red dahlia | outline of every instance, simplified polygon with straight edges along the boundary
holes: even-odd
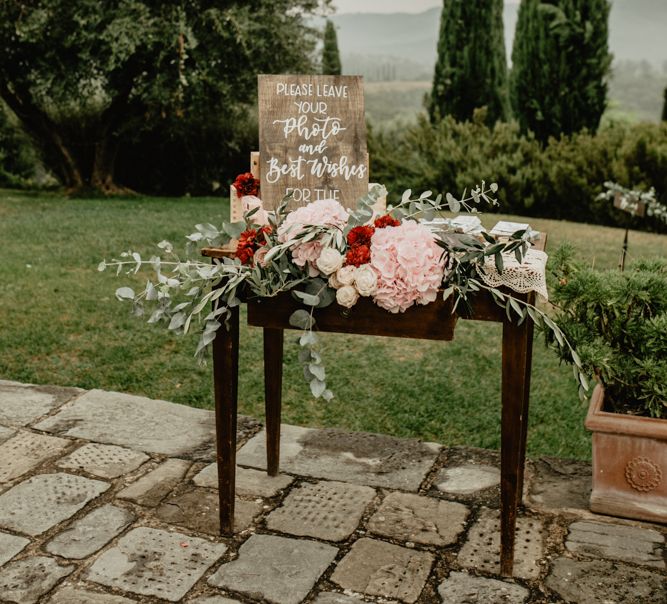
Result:
[[[267,237],[272,231],[271,226],[264,226],[259,229],[248,229],[241,234],[238,241],[235,257],[241,260],[242,264],[252,264],[253,258],[256,251],[268,242]]]
[[[233,184],[236,189],[238,198],[248,195],[257,196],[259,192],[259,187],[260,181],[254,177],[252,173],[249,172],[238,175]]]
[[[352,228],[348,234],[347,239],[348,244],[351,248],[359,245],[370,246],[371,238],[375,230],[373,226],[359,226]]]
[[[390,226],[400,226],[400,221],[392,217],[391,215],[387,214],[387,215],[377,218],[374,223],[375,228],[384,228]]]
[[[357,245],[350,248],[346,255],[346,264],[358,267],[363,264],[369,263],[371,258],[370,245]]]

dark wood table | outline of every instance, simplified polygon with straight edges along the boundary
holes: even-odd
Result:
[[[363,297],[350,311],[335,304],[315,311],[316,329],[322,332],[336,332],[448,341],[452,339],[457,319],[502,322],[501,511],[501,541],[500,564],[502,575],[512,576],[517,509],[522,498],[528,414],[533,332],[533,322],[527,318],[520,326],[515,317],[509,321],[504,308],[498,306],[487,292],[482,292],[471,299],[471,312],[457,311],[456,315],[452,314],[451,302],[440,299],[428,305],[409,308],[405,313],[390,314]],[[220,523],[221,534],[233,534],[235,491],[236,443],[239,354],[239,307],[232,310],[228,329],[220,328],[213,343],[213,370],[214,378]],[[287,293],[273,298],[247,302],[248,324],[263,328],[267,463],[267,474],[274,477],[279,471],[280,429],[284,329],[291,329],[289,318],[293,311],[303,307]],[[206,248],[201,252],[214,260],[234,254],[229,248]],[[534,304],[535,294],[511,293],[516,298]],[[535,247],[543,249],[546,236]]]

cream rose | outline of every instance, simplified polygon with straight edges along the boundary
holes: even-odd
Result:
[[[377,276],[373,268],[368,263],[357,268],[355,272],[354,282],[359,294],[362,296],[371,296],[375,294],[377,290]]]
[[[336,249],[329,247],[325,247],[316,262],[316,265],[320,272],[327,276],[337,272],[343,265],[344,257]]]
[[[341,286],[352,285],[354,282],[356,267],[351,265],[340,268],[335,275],[337,280]]]
[[[345,285],[336,291],[336,299],[338,304],[346,308],[350,308],[355,305],[358,300],[359,295],[356,289],[353,285]]]

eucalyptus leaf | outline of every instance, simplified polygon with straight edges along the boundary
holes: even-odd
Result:
[[[134,299],[135,295],[134,290],[129,287],[121,287],[116,290],[115,295],[119,300],[128,299]]]
[[[309,312],[303,309],[298,309],[292,313],[289,318],[289,324],[294,327],[305,330],[311,329],[313,325],[313,320]]]
[[[310,382],[310,386],[311,392],[315,398],[318,398],[323,395],[323,394],[326,389],[326,383],[316,378]]]

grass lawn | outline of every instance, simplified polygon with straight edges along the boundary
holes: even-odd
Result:
[[[212,406],[211,367],[198,367],[192,358],[196,340],[176,338],[129,315],[129,307],[116,302],[114,290],[128,280],[95,271],[98,263],[130,248],[144,254],[155,253],[154,243],[164,239],[179,243],[197,222],[219,222],[226,216],[229,204],[218,198],[69,199],[53,194],[0,191],[0,379],[124,391],[201,407]],[[328,404],[312,400],[301,376],[294,337],[286,338],[284,393],[284,421],[303,425],[336,427],[418,437],[451,445],[463,444],[489,448],[499,448],[500,326],[461,321],[453,343],[445,343],[325,334],[323,354],[335,400]],[[528,453],[533,456],[544,455],[589,458],[589,438],[582,425],[586,408],[579,402],[570,368],[559,366],[554,355],[543,347],[538,334],[535,344]],[[530,219],[532,227],[549,232],[549,249],[569,238],[599,266],[616,266],[623,235],[623,230],[554,221]],[[263,388],[261,364],[261,330],[243,327],[239,411],[259,417],[263,416]],[[631,257],[667,254],[667,237],[635,232],[630,235]],[[484,219],[489,227],[500,217],[491,214]]]

